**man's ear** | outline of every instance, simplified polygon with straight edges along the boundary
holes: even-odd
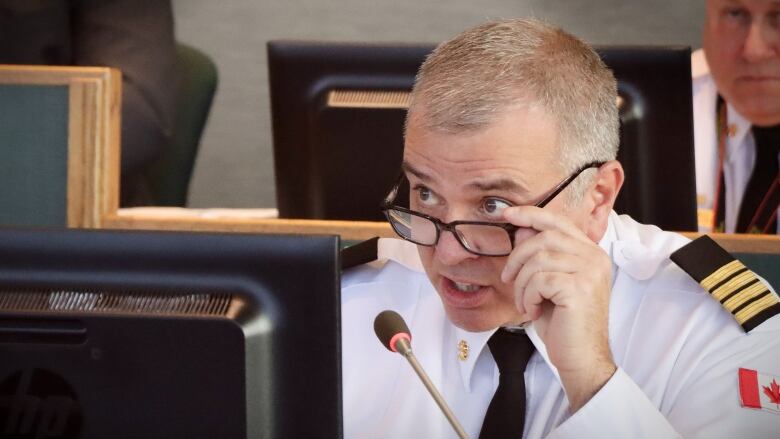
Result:
[[[605,232],[607,227],[609,215],[613,208],[617,196],[624,181],[624,172],[621,164],[617,160],[612,160],[601,166],[598,170],[591,188],[583,201],[588,207],[588,218],[585,232],[594,241],[599,241]]]

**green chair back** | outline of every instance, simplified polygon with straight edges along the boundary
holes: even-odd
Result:
[[[179,42],[176,49],[179,74],[179,90],[177,102],[177,111],[172,144],[150,168],[146,175],[151,187],[155,205],[166,206],[186,206],[189,185],[197,154],[202,133],[206,123],[218,81],[218,75],[216,65],[209,56],[197,49]]]

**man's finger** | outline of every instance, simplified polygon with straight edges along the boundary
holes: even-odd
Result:
[[[539,233],[521,242],[516,242],[515,248],[508,257],[501,275],[502,281],[509,282],[513,279],[524,265],[537,253],[541,251],[546,251],[579,255],[587,253],[588,247],[583,246],[584,242],[578,240],[571,237],[566,233],[556,230]],[[592,246],[592,242],[588,240],[587,245]]]
[[[531,228],[541,232],[549,230],[559,230],[571,236],[584,241],[590,241],[590,239],[570,220],[564,216],[548,209],[544,209],[533,206],[515,206],[504,209],[503,216],[506,221],[517,226]]]
[[[539,318],[543,311],[543,303],[546,299],[557,305],[565,294],[567,290],[571,290],[573,279],[571,275],[563,273],[539,272],[532,275],[527,285],[522,292],[522,304],[530,320],[535,320]]]
[[[516,288],[524,289],[533,275],[540,272],[554,272],[568,274],[576,273],[584,267],[581,258],[571,254],[553,251],[543,250],[535,254],[521,267],[516,276],[514,276]]]

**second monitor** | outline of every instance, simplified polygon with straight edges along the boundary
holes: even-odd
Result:
[[[268,48],[277,202],[280,218],[291,218],[384,221],[379,205],[399,174],[403,150],[403,128],[409,96],[417,70],[434,46],[430,45],[389,45],[272,41]],[[690,66],[690,52],[688,47],[601,47],[596,49],[616,75],[620,97],[621,143],[618,157],[626,172],[626,180],[615,207],[616,212],[630,214],[640,222],[651,223],[670,230],[696,231],[696,216]]]

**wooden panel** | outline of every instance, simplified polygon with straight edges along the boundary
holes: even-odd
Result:
[[[317,234],[338,234],[345,240],[365,240],[376,236],[385,237],[393,237],[397,236],[387,222],[351,221],[299,220],[259,218],[260,214],[253,214],[250,209],[219,209],[219,215],[210,215],[208,209],[197,211],[193,209],[168,209],[162,208],[156,212],[148,209],[120,209],[116,215],[112,215],[103,219],[104,226],[110,228],[159,230],[176,230],[222,232]],[[711,237],[732,253],[780,253],[780,235],[709,234]],[[681,234],[693,239],[701,235],[697,233],[686,232]]]
[[[102,218],[114,214],[118,208],[119,185],[121,76],[118,70],[104,67],[67,67],[0,65],[0,84],[37,85],[64,85],[68,87],[68,104],[67,227],[100,227]]]
[[[191,215],[187,209],[171,210],[169,214],[157,214],[146,212],[138,213],[131,209],[120,209],[117,214],[103,218],[102,225],[107,228],[219,232],[266,233],[295,234],[338,234],[345,240],[365,240],[376,236],[387,237],[396,236],[389,224],[385,222],[306,220],[254,218],[245,214],[242,209],[235,209],[236,213],[235,217],[224,216],[211,218],[207,215]]]

